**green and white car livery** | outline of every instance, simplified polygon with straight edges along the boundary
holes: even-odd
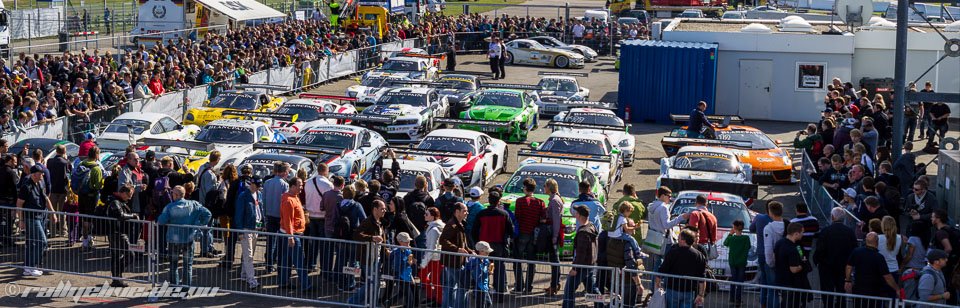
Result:
[[[457,128],[484,132],[491,135],[498,135],[500,139],[510,142],[521,142],[526,140],[529,132],[537,127],[539,114],[538,97],[532,90],[525,90],[525,87],[535,87],[537,86],[517,85],[484,84],[485,89],[478,94],[474,96],[469,109],[460,113],[459,118],[466,121],[448,121],[447,124],[455,124]]]

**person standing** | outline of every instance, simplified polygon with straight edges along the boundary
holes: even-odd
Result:
[[[47,248],[47,239],[44,229],[44,223],[48,214],[36,211],[53,211],[53,207],[43,186],[44,168],[35,165],[29,169],[29,176],[19,184],[16,205],[18,209],[26,209],[34,211],[17,211],[19,218],[19,228],[26,231],[26,245],[23,276],[39,276],[44,273],[38,269]],[[57,216],[50,216],[51,221],[55,224],[59,221]]]
[[[931,216],[931,220],[933,225],[936,230],[931,241],[929,248],[940,249],[947,253],[949,257],[947,263],[942,269],[944,273],[951,273],[951,275],[946,275],[946,284],[951,291],[953,284],[952,277],[960,259],[960,239],[957,235],[958,231],[947,223],[949,219],[946,211],[942,209],[936,209]],[[955,296],[953,299],[948,299],[948,303],[953,304],[957,303]]]
[[[306,228],[307,221],[304,212],[299,196],[303,186],[303,180],[297,177],[292,177],[288,183],[288,191],[281,195],[280,216],[280,232],[290,236],[286,236],[286,246],[279,251],[279,259],[278,276],[280,288],[289,288],[290,271],[296,268],[301,291],[310,290],[312,286],[306,270],[303,265],[303,252],[301,238]],[[278,249],[281,249],[282,244],[278,242]]]
[[[702,246],[702,251],[708,252],[706,256],[709,260],[715,258],[715,256],[710,256],[710,246],[715,253],[716,249],[715,244],[717,240],[717,218],[709,210],[706,196],[701,194],[697,196],[695,201],[696,209],[691,212],[688,226],[695,227],[698,232],[698,244]]]
[[[283,194],[289,191],[289,185],[286,180],[289,170],[289,166],[281,162],[274,162],[273,177],[265,181],[262,193],[263,203],[263,209],[266,216],[266,232],[271,233],[278,233],[280,229],[281,201]],[[279,249],[284,249],[278,244],[279,238],[270,235],[267,239],[267,245],[264,254],[267,266],[267,272],[270,273],[274,271],[274,265],[278,259]]]
[[[919,280],[918,287],[919,300],[935,304],[946,305],[948,301],[953,295],[947,285],[945,276],[943,271],[948,261],[948,254],[942,250],[936,249],[931,249],[926,256],[928,263],[921,272],[921,276]]]
[[[499,37],[493,36],[490,43],[488,47],[488,57],[490,65],[491,72],[494,80],[500,79],[499,64],[501,56],[502,58],[501,50],[499,44],[500,40]]]
[[[381,200],[375,200],[371,212],[372,216],[366,217],[359,226],[353,237],[354,241],[378,244],[384,243],[385,237],[382,220],[386,213],[386,204]],[[368,259],[379,259],[380,252],[381,248],[377,248],[375,256],[368,256],[366,249],[361,250],[359,254],[360,266],[362,270],[361,277],[364,277],[364,283],[355,294],[348,299],[349,304],[364,304],[367,289],[372,287],[372,283],[380,283],[372,278],[372,274],[369,278],[366,271],[368,262],[377,261]]]
[[[466,222],[466,229],[470,243],[474,245],[478,240],[475,235],[474,231],[479,213],[485,209],[480,201],[480,199],[483,193],[483,189],[479,187],[472,187],[468,192],[470,200],[465,201],[469,212]],[[498,249],[494,248],[494,255]]]
[[[197,194],[197,199],[208,211],[215,212],[219,212],[213,200],[208,200],[208,195],[220,187],[221,183],[218,173],[218,167],[221,157],[221,152],[214,150],[209,154],[209,161],[200,167],[196,180]],[[206,258],[215,258],[223,253],[215,249],[213,241],[213,234],[211,229],[204,229],[200,231],[200,256]]]
[[[444,293],[443,307],[449,308],[458,307],[463,307],[466,302],[465,292],[468,287],[466,272],[464,266],[466,257],[450,255],[442,255],[441,262],[444,267],[443,281]],[[466,254],[475,254],[468,246],[465,228],[463,223],[468,213],[466,205],[462,203],[458,203],[452,219],[448,221],[442,232],[439,240],[439,244],[442,251]]]
[[[558,250],[562,244],[561,237],[562,227],[561,217],[564,206],[564,202],[559,193],[558,183],[552,178],[546,180],[544,190],[549,197],[549,202],[546,213],[547,222],[551,228],[551,243],[548,253],[548,262],[555,263],[560,263]],[[561,291],[560,288],[560,270],[559,266],[551,266],[551,270],[550,285],[546,291],[547,296],[552,296]]]
[[[334,234],[337,239],[344,240],[353,240],[360,225],[367,217],[363,210],[361,204],[355,200],[356,192],[354,185],[345,185],[342,190],[342,200],[337,211],[339,224],[337,224]],[[362,248],[351,245],[340,244],[338,251],[337,266],[334,268],[353,267],[357,267],[358,258],[358,253],[363,253]],[[356,279],[353,275],[342,274],[340,282],[342,291],[350,293],[356,292]]]
[[[306,229],[306,235],[311,237],[322,238],[327,236],[324,231],[325,221],[325,212],[323,206],[323,195],[334,188],[332,182],[328,179],[329,173],[329,168],[324,162],[317,166],[317,175],[307,181],[304,185],[304,189],[305,200],[304,207],[309,217],[309,222]],[[326,273],[332,270],[332,259],[328,253],[319,253],[329,251],[327,241],[307,240],[304,244],[304,249],[306,258],[305,265],[307,269],[312,271],[315,267],[318,256],[320,260],[320,273]]]
[[[898,257],[901,256],[901,252],[906,240],[903,236],[899,234],[896,220],[890,216],[884,216],[881,221],[881,229],[883,233],[879,235],[878,244],[878,251],[883,255],[889,270],[895,281],[900,281],[900,277],[901,269],[899,265]]]
[[[462,198],[456,196],[453,191],[455,186],[452,178],[448,178],[443,180],[441,188],[441,194],[435,199],[435,205],[440,211],[442,221],[449,221],[452,217],[455,210],[455,204],[464,202]]]
[[[790,223],[785,230],[784,237],[776,242],[774,248],[775,252],[776,264],[775,269],[778,286],[801,290],[810,289],[810,285],[807,275],[810,269],[804,250],[800,247],[799,243],[803,236],[803,225],[799,223]],[[805,307],[810,298],[808,293],[792,291],[782,291],[781,303],[780,307]]]
[[[588,220],[589,216],[589,210],[584,206],[580,205],[572,208],[571,212],[579,225],[573,242],[574,248],[573,264],[591,267],[596,266],[597,252],[597,239],[598,235],[596,227]],[[595,273],[592,269],[574,267],[569,271],[563,294],[562,308],[571,308],[575,307],[575,303],[574,296],[581,283],[584,287],[585,293],[598,294],[599,292],[595,285]]]
[[[142,199],[141,194],[146,189],[146,185],[149,181],[140,167],[140,160],[137,152],[128,152],[124,157],[126,164],[122,167],[121,172],[118,174],[117,185],[118,192],[121,187],[131,187],[131,197],[127,199],[128,205],[133,212],[145,216],[146,208],[146,204],[141,204]],[[129,237],[129,240],[133,243],[139,242],[142,229],[137,225],[125,225],[125,230]],[[212,246],[212,240],[208,243]]]
[[[127,204],[133,196],[133,189],[129,186],[121,186],[116,194],[116,198],[112,200],[107,211],[107,216],[114,219],[108,222],[110,229],[108,233],[109,238],[112,282],[109,286],[121,288],[129,286],[121,280],[126,266],[125,256],[128,251],[129,238],[121,226],[128,220],[133,220],[138,219],[138,215],[131,211]]]
[[[684,229],[680,234],[677,246],[670,249],[658,271],[660,273],[693,278],[704,278],[707,264],[707,258],[693,247],[697,236],[690,229]],[[706,282],[668,277],[663,288],[666,292],[665,299],[668,307],[692,307],[702,305],[705,293]],[[660,276],[656,276],[654,283],[655,290],[660,290],[664,284]]]
[[[501,56],[499,57],[498,62],[499,79],[505,79],[505,65],[506,61],[510,54],[507,50],[504,40],[498,40],[498,44]]]
[[[744,224],[743,220],[735,220],[733,223],[733,232],[724,239],[723,245],[728,248],[729,254],[728,264],[730,268],[731,281],[741,283],[745,281],[746,275],[747,256],[751,247],[750,238],[743,234]],[[742,286],[738,285],[731,285],[731,291],[729,297],[730,305],[739,306],[742,304]]]
[[[660,250],[666,254],[670,246],[674,244],[672,236],[668,236],[670,230],[681,222],[689,217],[689,213],[682,214],[671,220],[669,207],[671,200],[672,191],[667,186],[662,186],[657,189],[656,196],[656,200],[650,203],[649,209],[649,229],[664,235],[662,244],[665,248]],[[646,265],[651,271],[658,271],[663,259],[663,255],[651,254]]]
[[[339,207],[344,198],[342,190],[345,186],[345,181],[343,177],[339,176],[333,176],[331,182],[334,188],[323,193],[322,203],[322,207],[324,214],[324,232],[326,238],[336,238],[336,225],[340,217]],[[340,262],[339,258],[346,258],[346,254],[339,254],[346,249],[341,245],[336,245],[335,249],[327,250],[328,260],[320,259],[321,270],[326,276],[328,281],[337,281],[342,289],[346,283],[339,282],[343,279],[335,270],[334,260],[333,255],[328,252],[332,250],[337,252],[337,262]]]
[[[177,226],[168,226],[166,236],[166,241],[171,254],[170,259],[169,282],[174,285],[182,285],[178,271],[178,264],[182,254],[183,260],[183,267],[184,285],[188,286],[192,284],[192,276],[194,241],[197,235],[198,229],[184,226],[193,226],[198,227],[207,225],[212,217],[210,211],[197,202],[185,198],[186,191],[183,186],[175,186],[172,192],[173,202],[165,206],[157,220],[158,224],[164,225],[168,224]]]
[[[55,156],[50,158],[46,162],[46,166],[50,174],[50,180],[51,188],[49,196],[52,204],[55,211],[59,212],[64,211],[64,206],[67,201],[67,189],[72,167],[66,156],[66,148],[63,144],[55,146]],[[63,236],[68,234],[67,216],[59,215],[59,223],[51,228],[55,236]]]
[[[784,223],[782,220],[783,207],[782,203],[775,201],[768,202],[768,214],[771,221],[762,229],[763,239],[763,252],[764,260],[762,276],[763,276],[763,284],[769,286],[775,286],[777,281],[775,269],[775,264],[776,260],[774,254],[776,241],[783,237],[784,227]],[[762,289],[769,292],[765,302],[762,298],[760,302],[764,304],[768,307],[777,307],[779,302],[776,290]],[[761,291],[761,299],[763,295]]]
[[[791,223],[800,223],[803,227],[803,237],[799,243],[800,247],[804,250],[804,255],[809,256],[811,255],[814,242],[814,239],[817,238],[820,231],[820,226],[818,220],[814,217],[810,215],[807,205],[801,201],[795,208],[797,213],[796,217],[790,220]]]
[[[477,216],[476,224],[473,230],[473,238],[479,241],[487,242],[493,250],[492,256],[502,258],[508,257],[506,251],[507,243],[512,237],[514,228],[514,224],[506,210],[499,207],[501,197],[499,192],[491,192],[488,196],[489,206],[481,211]],[[506,271],[503,260],[494,260],[494,276],[493,280],[494,290],[497,292],[498,302],[502,302],[503,295],[506,291]]]
[[[687,138],[700,138],[704,137],[704,131],[708,128],[714,128],[715,126],[707,117],[704,113],[707,108],[707,103],[704,101],[700,101],[690,114],[687,126]]]
[[[858,245],[857,239],[854,230],[844,224],[845,212],[841,207],[836,207],[831,210],[832,224],[822,230],[816,244],[813,260],[818,269],[820,285],[820,290],[826,292],[843,293],[844,278],[843,274],[847,261],[853,251]],[[824,295],[824,306],[828,308],[841,308],[846,307],[846,301],[838,297]]]
[[[78,195],[79,211],[80,214],[93,215],[100,198],[99,192],[103,187],[103,169],[99,162],[100,149],[94,145],[88,150],[86,159],[73,169],[71,176],[71,189]],[[93,223],[88,220],[83,220],[82,225],[82,233],[84,236],[82,247],[86,249],[92,249],[94,245],[92,233]]]
[[[526,260],[536,260],[536,240],[534,236],[534,232],[538,225],[546,223],[546,209],[543,201],[533,196],[537,185],[534,179],[530,178],[523,179],[523,188],[525,196],[517,199],[515,204],[516,214],[519,224],[519,232],[518,244],[514,249],[514,258]],[[521,263],[517,261],[514,265],[514,274],[515,286],[514,291],[520,294],[528,294],[532,292],[535,272],[535,264],[531,263],[527,264],[526,277]]]
[[[443,222],[440,218],[439,210],[435,207],[431,207],[426,210],[424,217],[427,222],[427,227],[424,232],[424,236],[426,240],[425,247],[428,251],[421,260],[420,269],[420,279],[424,287],[427,301],[432,305],[439,305],[443,303],[444,291],[444,286],[441,279],[443,274],[440,254],[431,251],[439,250],[439,239],[445,226]]]
[[[17,156],[14,154],[3,154],[2,159],[2,166],[0,166],[0,206],[15,208],[17,201],[19,176],[17,168],[18,164]],[[16,245],[14,239],[14,211],[4,209],[2,217],[3,223],[0,227],[0,246],[5,247],[13,247]],[[4,143],[4,139],[0,139]]]
[[[257,233],[251,232],[257,230],[263,221],[261,205],[262,201],[260,191],[262,184],[262,180],[258,177],[250,177],[245,184],[247,189],[239,193],[235,210],[234,221],[234,229],[240,230],[238,234],[241,245],[241,280],[245,281],[250,289],[254,289],[259,287],[254,266],[253,251],[256,243]]]
[[[865,236],[864,247],[856,248],[849,257],[845,271],[845,291],[852,294],[885,298],[893,298],[899,288],[889,271],[883,256],[878,251],[878,233],[870,232]],[[868,299],[854,299],[854,307],[880,307],[883,303]]]
[[[942,142],[945,135],[949,128],[949,119],[951,112],[950,107],[943,102],[935,102],[930,106],[930,110],[924,110],[929,113],[930,127],[927,132],[927,145],[928,147],[934,144],[935,137],[939,137],[939,141]]]

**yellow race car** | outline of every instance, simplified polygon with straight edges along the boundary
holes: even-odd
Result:
[[[261,91],[237,90],[227,90],[222,92],[213,99],[205,103],[204,107],[188,109],[182,124],[203,126],[214,120],[221,119],[240,119],[245,118],[242,116],[224,116],[223,112],[228,110],[237,111],[272,112],[278,109],[285,101],[281,98],[271,96]]]

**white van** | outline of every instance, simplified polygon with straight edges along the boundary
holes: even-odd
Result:
[[[605,22],[609,22],[609,18],[610,14],[607,10],[585,10],[583,21],[588,21],[599,20]]]

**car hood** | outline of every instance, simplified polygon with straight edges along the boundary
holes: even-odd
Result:
[[[401,104],[393,104],[387,105],[377,104],[369,107],[363,110],[362,114],[376,115],[399,116],[417,114],[426,108],[423,107],[417,107],[409,105]]]
[[[671,168],[667,174],[668,178],[676,179],[697,180],[717,181],[722,182],[743,183],[747,181],[741,177],[739,173],[722,173],[705,171],[687,170],[680,170]]]
[[[774,171],[790,169],[792,168],[792,159],[784,150],[776,148],[775,149],[761,150],[733,150],[735,154],[739,157],[740,161],[744,163],[749,163],[754,171]]]
[[[521,113],[522,109],[518,108],[501,106],[475,106],[469,110],[468,116],[472,119],[488,120],[507,121],[513,120],[517,115]]]
[[[541,90],[543,91],[539,91],[539,95],[544,96],[559,96],[567,98],[570,98],[577,94],[577,92],[567,91],[551,91]]]
[[[457,89],[441,89],[437,91],[440,95],[447,96],[449,102],[453,103],[457,103],[471,92],[473,92],[469,90]]]
[[[610,163],[602,162],[588,162],[584,163],[584,161],[576,160],[553,158],[526,158],[519,163],[519,166],[522,166],[533,163],[540,163],[564,165],[568,165],[582,167],[588,170],[597,177],[600,182],[606,183],[610,170]]]

